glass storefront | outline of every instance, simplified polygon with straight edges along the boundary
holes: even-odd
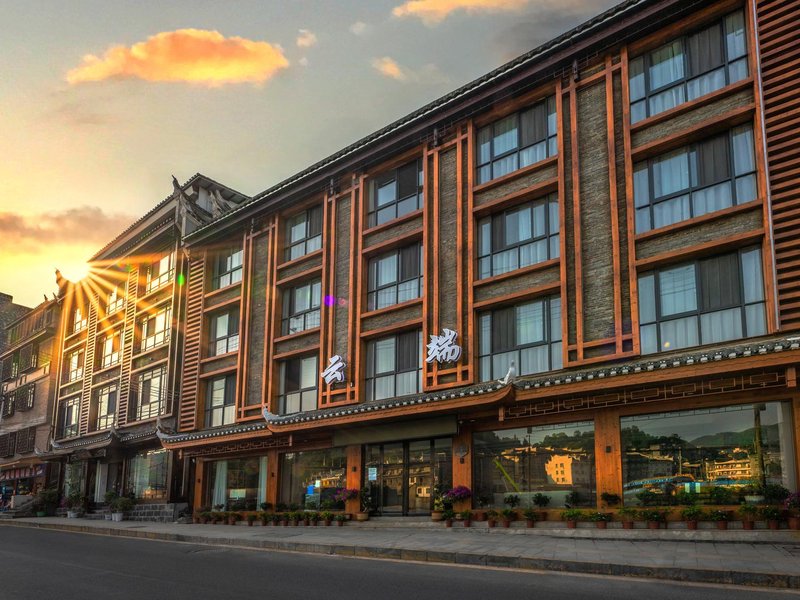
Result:
[[[168,488],[167,484],[168,456],[166,449],[142,451],[129,459],[126,492],[133,493],[136,498],[142,500],[166,500]]]
[[[625,503],[629,505],[679,503],[683,493],[698,493],[697,500],[705,504],[738,504],[742,495],[753,487],[760,488],[768,484],[777,484],[794,491],[795,485],[791,408],[789,402],[772,402],[625,417],[621,419],[622,474]]]
[[[592,421],[473,433],[474,457],[473,461],[474,503],[476,507],[504,507],[504,498],[509,495],[517,495],[523,508],[532,506],[533,494],[540,493],[550,497],[549,508],[558,508],[566,506],[594,506],[596,492],[595,475],[594,425]]]
[[[288,507],[295,505],[301,509],[318,510],[334,509],[343,507],[334,498],[338,489],[346,487],[346,475],[347,461],[344,448],[332,448],[323,450],[288,453],[281,455],[280,478],[280,502]]]
[[[250,511],[260,509],[261,503],[265,502],[267,479],[267,457],[254,457],[250,458],[214,461],[209,464],[207,481],[209,486],[206,496],[209,505],[220,510],[239,511]]]

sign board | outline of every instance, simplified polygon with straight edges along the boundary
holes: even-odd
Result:
[[[368,467],[368,481],[377,481],[377,467]]]

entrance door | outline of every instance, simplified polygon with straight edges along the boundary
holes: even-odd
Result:
[[[381,515],[425,515],[431,512],[436,489],[443,491],[450,488],[452,483],[452,443],[450,438],[442,438],[369,445],[365,447],[365,477],[364,486],[370,489],[374,511]]]

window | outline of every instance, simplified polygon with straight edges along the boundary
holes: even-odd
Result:
[[[16,388],[13,393],[13,404],[16,411],[24,412],[32,409],[34,405],[35,395],[35,383],[32,383]],[[9,397],[9,403],[11,400]]]
[[[287,335],[296,333],[321,326],[320,325],[321,287],[321,280],[315,280],[295,287],[284,290],[282,310],[283,314],[282,323],[282,334]]]
[[[80,307],[75,307],[72,316],[72,333],[76,333],[82,330],[88,326],[88,317],[86,314],[86,310]]]
[[[622,459],[623,496],[625,505],[647,503],[651,497],[654,505],[663,506],[680,502],[682,493],[695,492],[697,501],[702,504],[740,504],[745,491],[743,486],[773,484],[796,490],[792,412],[789,402],[758,403],[624,417],[620,418]]]
[[[242,261],[243,253],[242,249],[237,248],[233,248],[222,252],[216,256],[213,275],[213,289],[220,289],[239,282],[242,280]]]
[[[106,314],[110,315],[115,313],[123,308],[125,304],[125,300],[123,296],[119,293],[120,291],[118,287],[116,287],[107,295],[106,310]]]
[[[161,309],[157,312],[144,318],[141,323],[142,331],[142,335],[140,351],[144,351],[150,349],[168,342],[170,338],[170,324],[171,308],[167,307]]]
[[[327,510],[345,507],[334,499],[339,489],[347,487],[347,459],[345,449],[340,447],[320,450],[284,453],[280,455],[280,502],[287,505],[295,504],[306,510]]]
[[[129,460],[127,471],[127,481],[126,490],[131,491],[136,498],[142,500],[166,500],[167,494],[168,454],[165,449],[141,451]]]
[[[165,413],[167,388],[166,371],[166,367],[160,367],[155,369],[141,373],[138,378],[135,393],[135,401],[134,411],[135,421],[156,417]]]
[[[237,351],[239,347],[239,308],[232,310],[217,314],[211,317],[209,337],[210,341],[209,356],[216,356]]]
[[[68,353],[65,366],[66,368],[66,382],[71,382],[79,380],[83,377],[84,357],[84,348],[79,348]]]
[[[96,430],[101,430],[110,428],[114,424],[117,404],[117,385],[111,385],[97,390],[96,395],[96,407],[95,426]]]
[[[9,418],[14,415],[15,409],[15,395],[12,393],[2,396],[2,407],[0,407],[0,419],[5,419]]]
[[[368,223],[370,227],[380,225],[420,209],[423,201],[423,171],[421,159],[416,159],[398,168],[389,170],[374,177],[369,184],[369,198]]]
[[[224,510],[235,511],[253,511],[258,510],[261,504],[266,501],[267,471],[267,456],[249,458],[212,461],[208,464],[207,491],[206,496],[208,505],[213,506],[223,505]]]
[[[481,382],[502,378],[508,373],[511,362],[515,362],[517,375],[525,375],[539,373],[562,368],[561,321],[561,304],[558,295],[531,301],[522,304],[497,309],[479,314],[479,359]]]
[[[478,222],[478,270],[479,278],[491,277],[554,258],[559,257],[559,209],[556,195],[552,194],[546,198],[516,206],[503,212],[484,217]]]
[[[657,114],[746,78],[748,74],[746,38],[743,12],[740,10],[730,14],[715,24],[691,35],[679,38],[647,54],[631,60],[629,66],[631,113],[631,122],[634,123]]]
[[[367,343],[366,390],[367,401],[380,400],[419,393],[422,389],[422,335],[420,330],[416,330],[370,341]]]
[[[106,368],[118,364],[120,360],[121,342],[121,335],[119,331],[115,331],[110,333],[102,340],[100,350],[100,362],[101,368]]]
[[[533,496],[537,493],[543,493],[551,498],[551,507],[574,506],[596,506],[594,423],[589,421],[480,432],[473,433],[473,470],[474,498],[478,506],[499,508],[504,506],[504,499],[510,491],[509,482],[514,482],[514,493],[518,495],[522,506],[533,506]]]
[[[34,426],[17,431],[16,436],[16,453],[20,454],[34,452],[36,439],[36,427]]]
[[[281,361],[280,365],[279,396],[279,414],[289,414],[314,410],[317,408],[318,386],[319,375],[316,356],[308,356]]]
[[[646,354],[762,335],[766,333],[766,318],[760,248],[753,247],[740,251],[664,268],[643,274],[639,278],[639,308],[641,352]]]
[[[422,293],[422,246],[418,243],[371,258],[368,265],[368,310],[374,310],[383,308],[421,297]]]
[[[153,263],[148,267],[146,279],[146,291],[149,292],[158,288],[172,280],[174,272],[173,255],[171,252],[164,255],[157,261]]]
[[[205,416],[205,425],[207,428],[220,426],[234,423],[235,419],[235,395],[236,379],[234,375],[229,375],[210,379],[207,384]]]
[[[478,130],[477,139],[478,150],[477,169],[477,183],[481,184],[500,177],[557,154],[557,121],[554,97],[550,97],[527,109],[508,116]]]
[[[322,248],[322,206],[317,206],[293,216],[287,220],[286,245],[286,260],[296,259]]]
[[[636,228],[637,233],[669,225],[754,200],[756,196],[756,184],[754,146],[752,125],[745,125],[733,129],[725,133],[637,164],[634,168],[634,196]]]
[[[59,415],[58,438],[64,438],[73,437],[78,435],[78,428],[80,408],[80,396],[68,399],[61,402],[59,408]]]

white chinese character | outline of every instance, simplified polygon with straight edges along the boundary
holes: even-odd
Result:
[[[442,363],[456,362],[460,357],[463,349],[455,343],[458,334],[452,330],[444,328],[442,335],[438,336],[433,335],[429,336],[431,341],[427,346],[428,351],[427,354],[426,362],[431,363],[435,361]]]
[[[345,381],[345,374],[344,372],[346,364],[340,355],[334,355],[329,360],[329,365],[321,374],[321,376],[329,386],[332,382],[341,383]]]

